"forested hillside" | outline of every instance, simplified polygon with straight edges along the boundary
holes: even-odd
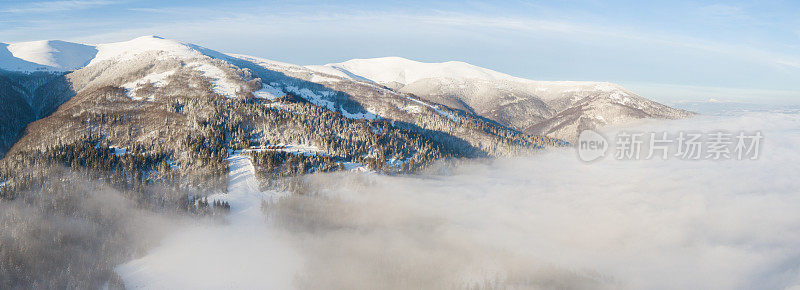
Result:
[[[526,154],[545,147],[567,145],[565,141],[536,135],[529,135],[467,111],[455,109],[372,83],[321,73],[296,66],[252,58],[227,56],[207,49],[154,37],[143,37],[131,41],[97,46],[97,55],[88,65],[73,71],[36,71],[4,72],[0,74],[0,152],[6,154],[0,163],[0,225],[14,230],[0,232],[0,266],[0,286],[46,288],[96,288],[116,285],[113,267],[152,245],[141,239],[144,221],[169,215],[188,217],[225,215],[231,207],[225,202],[207,199],[227,192],[228,158],[236,153],[251,156],[263,189],[288,189],[299,175],[354,170],[391,174],[415,173],[436,161],[459,158],[485,158]],[[72,249],[57,259],[47,259],[63,248]]]

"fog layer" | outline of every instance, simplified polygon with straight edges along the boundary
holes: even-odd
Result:
[[[236,257],[249,256],[247,271],[273,273],[286,264],[292,274],[282,273],[274,284],[298,288],[352,289],[464,287],[686,289],[781,288],[800,284],[800,182],[797,178],[800,172],[800,116],[795,111],[696,117],[688,120],[639,123],[637,131],[713,130],[761,130],[764,136],[759,160],[693,161],[680,160],[618,161],[608,158],[591,164],[581,163],[572,149],[552,150],[526,158],[442,165],[421,176],[392,176],[346,173],[310,176],[296,193],[265,206],[267,214],[261,226],[236,231],[235,225],[174,234],[153,255],[170,261],[174,267],[204,267],[191,258],[192,265],[184,265],[172,250],[203,244],[221,254],[208,253],[207,267],[213,267],[215,275],[197,275],[208,281],[239,281],[257,277],[241,275],[242,258],[225,259],[221,253]]]

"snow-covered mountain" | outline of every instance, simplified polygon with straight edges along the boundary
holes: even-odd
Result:
[[[621,123],[635,119],[648,118],[679,118],[689,116],[688,112],[667,107],[639,96],[618,85],[604,82],[542,81],[536,81],[512,76],[462,62],[425,63],[397,57],[357,59],[320,66],[308,66],[309,69],[358,80],[368,80],[400,92],[413,94],[429,101],[478,114],[502,124],[528,133],[543,134],[573,141],[580,130]]]
[[[66,143],[96,134],[116,147],[129,147],[136,144],[145,148],[169,148],[180,151],[182,136],[191,136],[195,130],[210,123],[219,124],[226,135],[238,135],[235,147],[251,144],[279,144],[311,146],[328,155],[338,156],[347,161],[364,158],[391,160],[398,167],[408,160],[421,162],[448,156],[499,156],[516,154],[540,147],[559,144],[558,140],[520,133],[470,113],[457,110],[377,85],[373,82],[319,72],[305,67],[248,56],[223,54],[203,47],[152,36],[145,36],[128,41],[91,46],[95,53],[91,59],[81,61],[87,64],[71,72],[51,73],[68,84],[58,99],[64,101],[52,115],[37,115],[29,120],[46,117],[27,126],[23,137],[15,144],[10,153],[42,149],[54,143]],[[33,73],[24,70],[4,73],[16,82],[13,87],[25,87]],[[358,124],[374,128],[365,131],[335,132]],[[21,94],[31,107],[39,101],[37,94]],[[405,149],[388,155],[382,146],[398,146]],[[368,147],[357,142],[382,142]],[[276,125],[276,113],[286,120]],[[330,123],[310,125],[323,119]],[[27,91],[43,91],[32,87]],[[240,126],[235,133],[231,126]],[[226,142],[235,142],[226,136]]]
[[[84,67],[96,55],[96,50],[93,46],[54,40],[14,43],[10,44],[0,43],[0,157],[17,141],[25,127],[31,122],[56,110],[58,106],[73,96],[74,92],[70,90],[69,85],[64,76],[67,72]]]
[[[96,56],[97,50],[94,46],[55,40],[47,40],[43,41],[37,41],[14,43],[8,44],[0,43],[0,69],[11,71],[70,71],[82,68],[90,62]]]
[[[638,96],[617,85],[598,82],[546,82],[523,79],[462,62],[424,63],[396,57],[356,60],[320,66],[300,66],[251,56],[221,53],[195,45],[153,36],[144,36],[127,41],[95,45],[88,45],[58,41],[39,41],[4,45],[0,52],[0,80],[7,84],[0,87],[1,101],[8,109],[0,111],[1,147],[4,153],[29,122],[52,115],[29,126],[15,148],[22,150],[39,148],[55,135],[59,138],[74,139],[86,134],[87,125],[75,117],[80,115],[139,114],[142,122],[135,124],[138,132],[160,132],[164,139],[177,130],[162,122],[153,122],[175,113],[175,106],[200,106],[196,99],[215,100],[210,107],[195,107],[204,117],[222,103],[258,101],[289,112],[306,114],[300,105],[284,105],[285,101],[300,100],[351,120],[390,121],[393,126],[430,135],[431,142],[443,144],[458,155],[470,156],[515,154],[527,147],[537,147],[558,142],[535,135],[544,135],[572,141],[580,130],[619,123],[641,118],[676,118],[688,116],[688,112],[670,108]],[[249,133],[262,144],[289,133],[272,128],[264,128]],[[160,144],[151,135],[128,134],[117,143],[146,142],[150,147]],[[129,125],[107,129],[119,136],[131,130]],[[190,132],[190,125],[177,131]]]

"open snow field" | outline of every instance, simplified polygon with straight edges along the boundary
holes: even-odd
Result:
[[[260,192],[251,161],[243,155],[234,155],[230,158],[229,191],[228,195],[212,197],[228,201],[231,207],[231,212],[227,219],[227,224],[211,224],[200,223],[176,232],[169,236],[145,256],[117,267],[116,271],[123,279],[127,288],[141,289],[291,289],[293,275],[298,271],[300,258],[277,232],[270,230],[261,211],[261,201],[271,199],[270,192]]]

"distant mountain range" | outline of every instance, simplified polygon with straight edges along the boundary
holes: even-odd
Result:
[[[43,149],[50,145],[93,136],[119,148],[139,147],[171,152],[180,160],[182,143],[199,128],[218,125],[225,146],[241,148],[270,144],[311,146],[344,162],[368,159],[397,165],[408,161],[425,162],[446,156],[508,156],[573,140],[580,130],[622,123],[639,118],[680,118],[690,116],[690,112],[671,108],[641,97],[615,84],[596,82],[546,82],[523,79],[461,62],[424,63],[396,57],[361,59],[316,66],[300,66],[245,55],[225,54],[201,47],[153,36],[146,36],[123,42],[89,45],[57,41],[41,41],[0,45],[0,154]],[[309,118],[323,118],[324,122],[311,129]],[[353,146],[354,138],[367,143]],[[275,123],[278,114],[282,121]]]
[[[310,69],[347,78],[373,81],[399,92],[414,94],[426,100],[480,115],[525,133],[546,135],[567,140],[574,140],[581,130],[623,123],[634,119],[649,118],[681,118],[691,116],[689,112],[668,107],[639,96],[615,84],[603,82],[535,81],[512,76],[462,62],[424,63],[396,57],[358,59],[321,66],[309,66]]]

